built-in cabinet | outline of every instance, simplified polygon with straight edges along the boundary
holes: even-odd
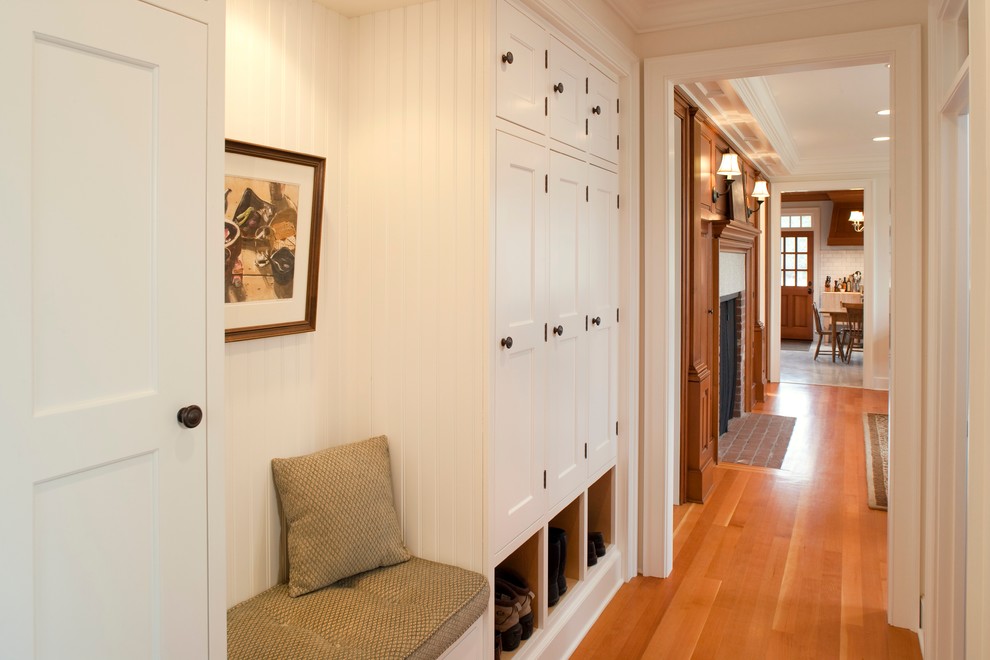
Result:
[[[543,654],[566,622],[582,615],[576,594],[592,594],[603,575],[619,576],[614,524],[618,424],[619,270],[618,84],[577,47],[525,9],[504,0],[497,7],[494,215],[494,330],[491,557],[493,566],[508,566],[527,577],[536,596],[536,634],[515,653],[526,656]],[[554,608],[546,603],[548,572],[547,554],[550,527],[564,529],[568,539],[564,574],[569,588]],[[588,531],[602,532],[609,549],[597,570],[587,562]]]

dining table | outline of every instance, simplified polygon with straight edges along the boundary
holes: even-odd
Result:
[[[859,304],[861,310],[865,294],[857,292],[822,292],[820,313],[830,316],[830,340],[832,351],[832,361],[836,362],[836,352],[839,324],[845,324],[849,322],[849,312],[845,304]]]

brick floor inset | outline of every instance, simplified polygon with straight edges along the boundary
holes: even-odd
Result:
[[[796,421],[793,417],[756,413],[749,413],[729,421],[728,430],[719,440],[719,461],[780,469],[783,462]]]

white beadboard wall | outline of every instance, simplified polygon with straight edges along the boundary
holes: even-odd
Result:
[[[472,0],[444,0],[348,19],[309,0],[228,0],[227,137],[327,156],[327,170],[317,332],[226,345],[228,601],[232,605],[274,584],[278,576],[278,519],[270,470],[271,457],[297,455],[383,433],[390,437],[395,495],[407,546],[416,555],[483,571],[483,349],[485,312],[488,154],[483,61],[488,14]]]

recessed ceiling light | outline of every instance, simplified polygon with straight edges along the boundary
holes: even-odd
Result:
[[[891,112],[889,109],[884,109],[876,112],[877,115],[882,116],[889,116]]]
[[[873,140],[875,142],[885,142],[890,140],[891,138],[888,136],[881,136],[877,137],[874,137]]]

